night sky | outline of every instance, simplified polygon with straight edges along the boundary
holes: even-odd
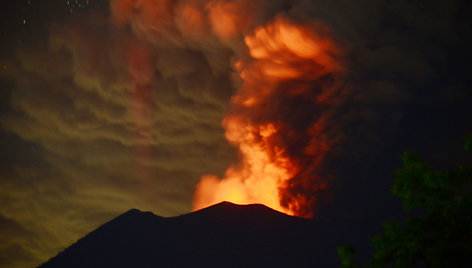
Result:
[[[400,167],[400,154],[406,150],[416,150],[424,160],[439,168],[449,167],[466,158],[462,150],[466,134],[472,133],[471,52],[471,26],[469,1],[350,1],[286,0],[249,2],[245,0],[192,0],[180,1],[150,0],[134,1],[122,0],[110,1],[90,0],[13,1],[1,0],[0,50],[0,267],[30,267],[40,264],[100,225],[133,207],[163,216],[174,216],[190,212],[195,188],[201,177],[207,174],[223,177],[228,167],[244,158],[226,138],[222,121],[229,115],[237,114],[252,124],[262,125],[272,121],[282,125],[278,141],[286,150],[285,155],[295,159],[306,172],[283,189],[283,202],[290,205],[296,195],[310,201],[302,212],[328,220],[335,226],[358,234],[358,240],[351,243],[358,248],[368,250],[368,237],[381,231],[381,222],[387,218],[402,217],[401,203],[389,193],[394,170]],[[329,69],[322,78],[306,77],[277,85],[277,91],[256,108],[244,109],[235,104],[242,91],[235,60],[240,60],[253,67],[251,59],[244,46],[244,37],[260,26],[269,25],[277,18],[283,18],[297,26],[302,25],[330,41],[325,66],[343,66]],[[317,106],[306,101],[311,95],[284,95],[285,88],[320,88],[325,93],[323,105]],[[321,151],[323,155],[306,153],[306,144]],[[187,6],[203,11],[209,19],[199,17]],[[221,19],[225,11],[232,15],[230,22]],[[297,135],[302,129],[311,135]],[[306,68],[301,62],[296,68]]]

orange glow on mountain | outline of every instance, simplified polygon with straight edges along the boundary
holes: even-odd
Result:
[[[199,184],[195,193],[194,208],[197,209],[205,207],[224,200],[240,204],[260,203],[280,211],[291,214],[295,214],[280,205],[278,190],[279,186],[285,181],[289,179],[296,173],[297,169],[290,160],[284,154],[283,149],[275,147],[272,144],[277,132],[276,127],[271,124],[255,126],[236,116],[230,116],[225,119],[224,124],[226,128],[226,138],[232,143],[237,145],[242,155],[242,163],[238,166],[232,166],[226,171],[226,175],[223,180],[219,180],[216,176],[210,175],[204,176]]]
[[[308,217],[313,216],[313,207],[316,197],[292,193],[293,188],[307,188],[314,193],[325,188],[326,184],[316,176],[317,167],[321,164],[324,154],[330,150],[330,139],[325,137],[326,117],[321,116],[304,129],[297,129],[296,124],[276,115],[283,109],[290,109],[290,99],[302,98],[312,107],[327,101],[336,90],[334,86],[317,86],[318,80],[334,72],[343,70],[333,57],[339,52],[330,39],[320,37],[307,26],[297,25],[279,17],[273,22],[263,27],[258,28],[250,35],[245,36],[244,41],[250,57],[240,59],[234,65],[243,82],[238,92],[232,99],[232,108],[223,121],[226,139],[239,149],[241,161],[237,164],[230,166],[222,179],[212,175],[204,175],[196,188],[193,205],[194,211],[222,201],[228,201],[239,204],[260,203],[287,214]],[[293,144],[301,144],[302,149],[294,149]],[[290,115],[290,111],[282,112]]]

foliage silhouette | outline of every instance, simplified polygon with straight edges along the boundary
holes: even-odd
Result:
[[[369,267],[383,267],[387,266],[400,267],[465,267],[470,260],[472,253],[472,165],[458,165],[453,169],[442,171],[434,171],[428,163],[421,161],[417,153],[413,152],[405,152],[402,157],[403,167],[395,172],[395,179],[390,191],[394,196],[402,198],[404,211],[414,211],[421,216],[408,217],[400,226],[395,220],[390,220],[383,223],[384,233],[376,236],[371,241],[375,248],[375,252],[370,261],[363,266]],[[355,252],[351,246],[338,247],[338,257],[341,261],[341,268],[356,268],[362,266],[354,261],[353,257]],[[468,135],[464,148],[466,152],[472,151],[472,135]]]

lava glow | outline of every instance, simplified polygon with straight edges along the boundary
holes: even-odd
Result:
[[[273,146],[271,141],[277,134],[277,129],[273,124],[261,125],[256,126],[242,119],[235,116],[228,116],[223,123],[226,128],[226,138],[232,143],[237,145],[242,155],[242,163],[238,166],[232,166],[226,172],[226,177],[222,180],[213,175],[208,175],[204,176],[198,185],[195,193],[194,208],[199,209],[224,200],[239,204],[261,203],[274,209],[291,214],[295,213],[281,206],[278,193],[280,185],[292,177],[297,171],[297,169],[290,159],[284,155],[283,149]]]
[[[240,150],[241,162],[228,168],[223,179],[213,175],[204,175],[196,188],[193,205],[194,211],[222,201],[228,201],[239,204],[260,203],[287,214],[308,217],[312,216],[313,197],[288,193],[293,184],[292,180],[317,180],[312,171],[321,163],[324,153],[330,150],[328,141],[322,134],[326,121],[321,117],[304,130],[302,134],[290,134],[295,131],[290,124],[274,115],[281,109],[290,109],[284,106],[284,99],[304,98],[313,105],[321,104],[325,99],[323,96],[334,90],[330,87],[324,92],[310,93],[320,89],[312,85],[319,79],[327,74],[342,71],[332,56],[337,50],[331,41],[317,35],[307,26],[296,25],[280,17],[266,26],[257,28],[251,35],[245,36],[244,41],[250,55],[236,62],[235,66],[243,83],[232,100],[232,108],[223,121],[226,139]],[[289,143],[292,138],[301,140],[303,147],[303,158],[292,152]],[[325,183],[319,183],[313,187],[313,193],[324,188]],[[283,194],[292,196],[287,199]]]

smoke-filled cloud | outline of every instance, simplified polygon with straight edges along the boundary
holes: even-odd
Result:
[[[62,25],[53,25],[47,40],[40,40],[33,46],[26,45],[15,49],[15,55],[4,60],[8,77],[13,81],[8,111],[2,115],[2,129],[12,141],[25,143],[25,154],[31,153],[29,147],[34,145],[33,163],[15,163],[11,166],[5,166],[1,182],[2,214],[15,220],[30,231],[39,235],[30,237],[34,245],[12,242],[19,251],[29,251],[35,263],[53,255],[82,235],[114,216],[132,207],[155,211],[162,215],[175,215],[190,210],[193,189],[200,176],[208,172],[222,172],[233,158],[233,149],[225,142],[221,124],[232,90],[230,75],[230,54],[226,48],[214,48],[210,56],[190,48],[174,46],[158,48],[138,39],[129,30],[116,28],[106,16],[86,15],[71,20]],[[11,154],[20,154],[12,149]]]
[[[153,211],[160,215],[169,216],[190,211],[195,187],[202,176],[218,189],[221,178],[248,165],[254,167],[254,162],[245,158],[242,147],[249,141],[268,152],[262,155],[275,170],[287,167],[285,159],[290,159],[291,168],[285,168],[287,178],[275,194],[282,207],[299,215],[312,215],[323,192],[330,192],[334,185],[347,182],[337,177],[342,169],[335,157],[352,157],[353,164],[364,154],[384,145],[386,139],[393,139],[405,112],[401,107],[414,101],[434,106],[440,103],[452,104],[467,96],[462,80],[441,78],[441,73],[451,67],[465,46],[459,42],[468,25],[460,15],[464,9],[460,1],[446,3],[439,1],[427,5],[414,1],[402,1],[387,5],[376,1],[309,1],[189,0],[185,1],[155,0],[115,0],[110,3],[110,14],[82,14],[50,27],[49,35],[15,48],[14,53],[1,55],[5,104],[0,116],[3,153],[0,180],[0,235],[3,242],[0,248],[0,266],[27,267],[43,261],[105,221],[132,207]],[[323,44],[321,56],[297,50],[286,43],[272,43],[281,24],[296,28],[291,40],[299,35]],[[274,83],[267,80],[267,74],[275,74],[274,66],[285,68],[277,76],[283,78]],[[264,76],[248,77],[248,71],[265,69]],[[253,51],[262,48],[266,48],[266,56]],[[297,207],[297,200],[306,200],[305,206]],[[241,138],[237,134],[254,136]]]

